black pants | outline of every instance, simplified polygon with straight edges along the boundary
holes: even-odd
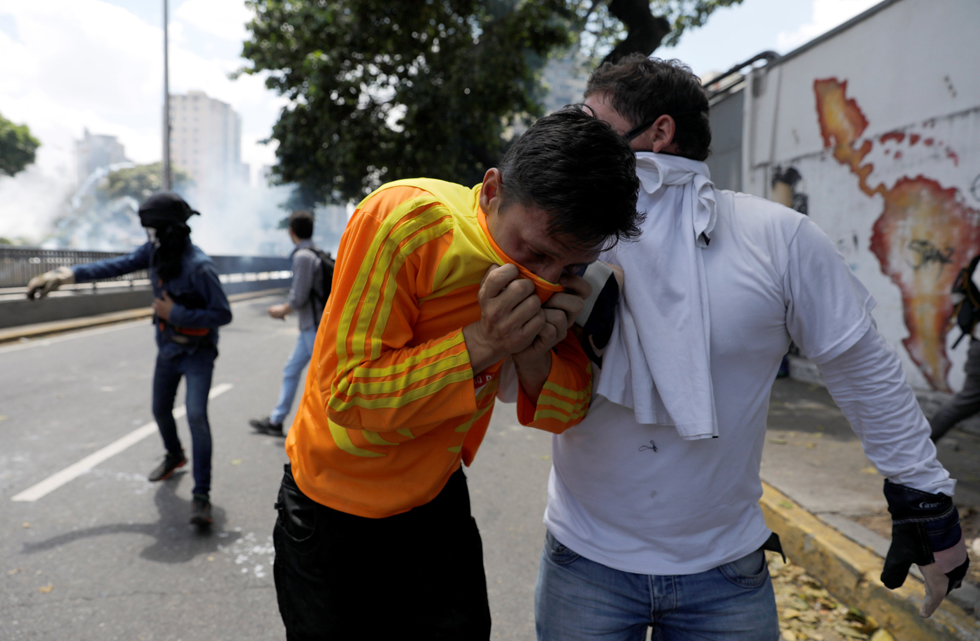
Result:
[[[966,376],[962,389],[950,402],[942,407],[930,421],[932,430],[931,439],[937,441],[958,423],[980,412],[980,340],[971,339],[966,363],[964,369]]]
[[[346,514],[314,502],[299,490],[286,464],[277,505],[279,514],[274,530],[275,559],[274,574],[279,606],[289,641],[320,639],[358,640],[413,638],[433,640],[480,641],[490,638],[490,616],[482,554],[482,543],[475,521],[471,516],[467,484],[461,469],[453,475],[441,493],[430,503],[389,518],[373,519]]]

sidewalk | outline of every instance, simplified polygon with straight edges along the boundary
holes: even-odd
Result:
[[[890,537],[890,518],[882,492],[883,480],[861,449],[860,443],[825,388],[815,383],[789,379],[776,380],[771,398],[767,440],[763,454],[762,479],[768,486],[762,502],[771,527],[782,536],[787,553],[842,599],[878,618],[897,639],[980,639],[980,623],[974,617],[980,606],[980,553],[980,437],[958,428],[939,443],[939,458],[958,482],[954,499],[961,515],[968,546],[977,539],[977,551],[971,550],[970,584],[951,594],[952,604],[945,605],[929,620],[922,620],[916,613],[923,591],[921,581],[912,577],[900,591],[886,591],[878,580]]]

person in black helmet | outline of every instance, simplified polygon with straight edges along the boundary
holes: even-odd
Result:
[[[212,260],[190,241],[190,229],[185,221],[197,213],[176,193],[159,191],[142,203],[139,209],[141,224],[147,230],[148,241],[130,254],[89,264],[66,267],[40,275],[29,282],[28,298],[43,297],[64,284],[93,281],[148,269],[154,295],[153,307],[158,353],[154,375],[152,408],[166,451],[162,461],[148,476],[150,482],[165,480],[186,463],[172,411],[180,378],[185,377],[187,417],[191,432],[194,482],[191,523],[203,528],[211,524],[210,483],[212,441],[207,413],[207,405],[218,341],[218,327],[232,321],[231,309]]]

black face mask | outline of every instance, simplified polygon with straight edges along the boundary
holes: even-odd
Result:
[[[184,223],[160,228],[156,228],[156,246],[152,259],[152,264],[157,276],[164,281],[169,281],[179,276],[182,270],[182,260],[188,246],[190,229]]]

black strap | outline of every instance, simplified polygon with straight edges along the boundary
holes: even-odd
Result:
[[[760,549],[780,554],[784,563],[786,563],[787,559],[781,545],[780,537],[774,532],[772,532],[769,538],[763,544]]]
[[[329,254],[315,247],[310,247],[306,249],[310,249],[320,262],[321,281],[322,293],[316,289],[315,280],[311,285],[310,296],[313,302],[313,309],[314,319],[317,325],[323,313],[328,298],[331,292],[334,263]]]

